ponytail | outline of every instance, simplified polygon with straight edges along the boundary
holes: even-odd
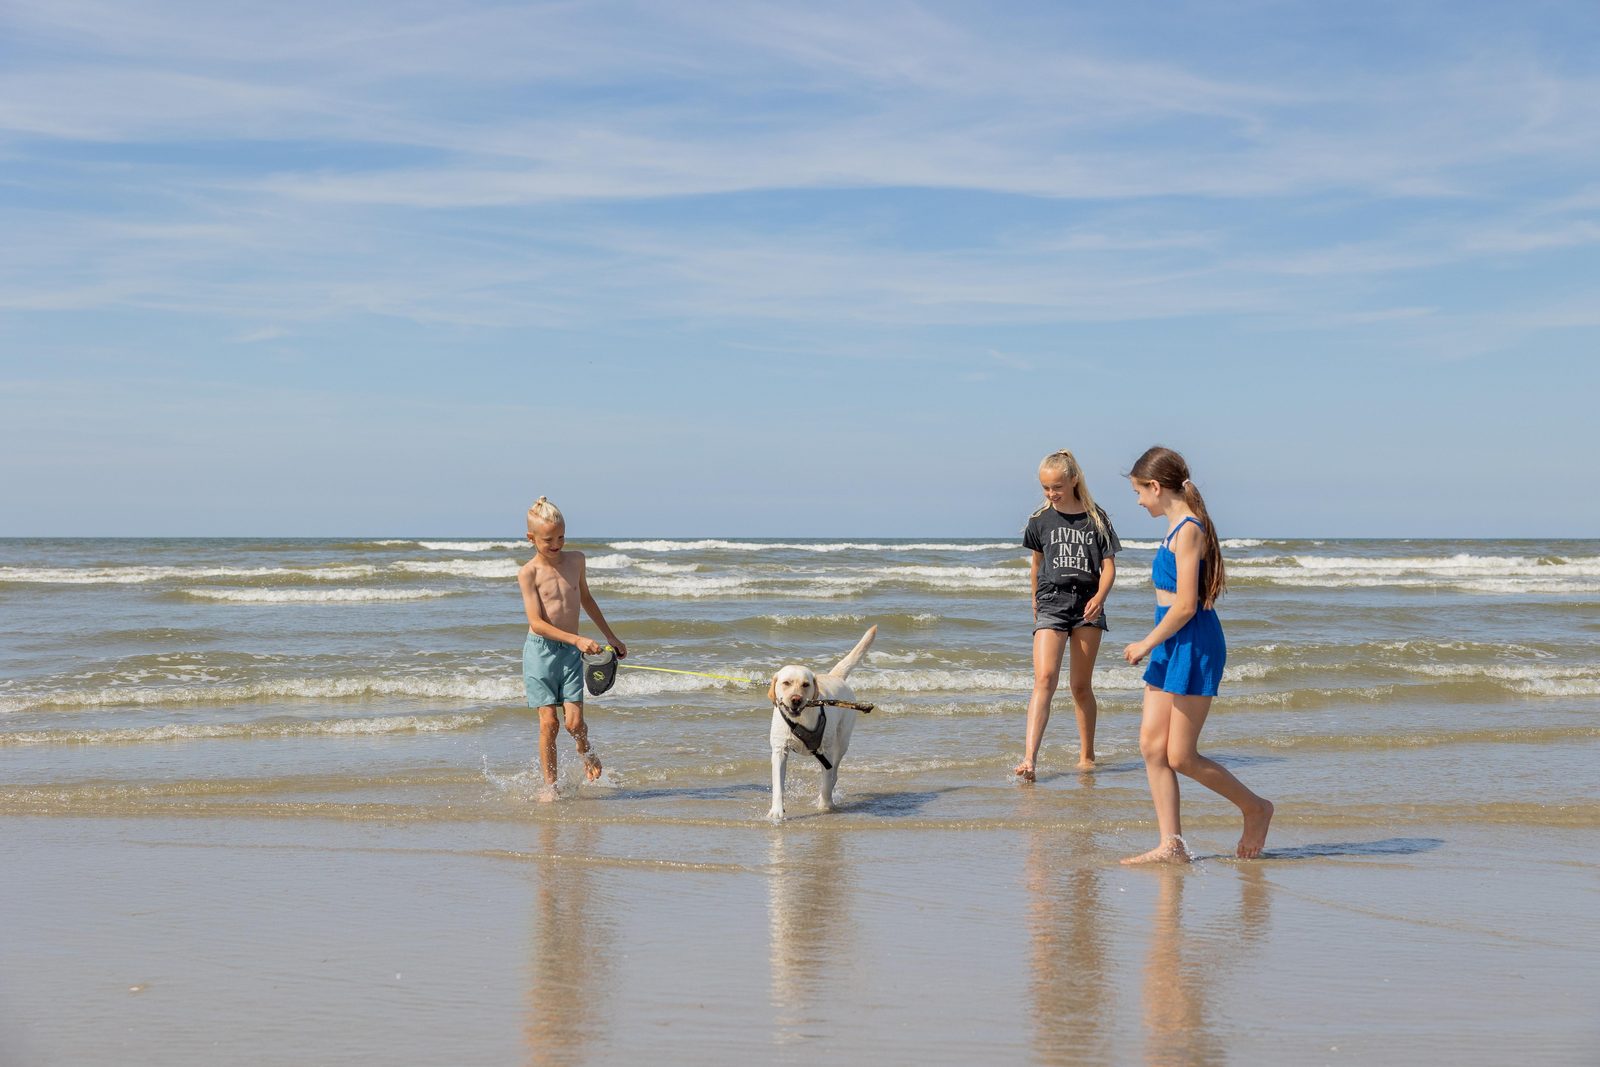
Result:
[[[1205,587],[1201,592],[1202,606],[1211,606],[1226,591],[1226,574],[1220,546],[1220,538],[1200,492],[1191,480],[1187,464],[1176,451],[1156,445],[1140,456],[1129,472],[1130,477],[1139,481],[1154,481],[1170,492],[1179,494],[1201,525],[1206,544],[1206,558],[1210,565],[1207,569]]]

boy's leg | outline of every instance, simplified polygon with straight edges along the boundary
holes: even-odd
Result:
[[[1092,673],[1104,631],[1092,625],[1084,625],[1073,630],[1070,635],[1069,684],[1080,733],[1080,756],[1077,769],[1091,769],[1095,764],[1095,733],[1097,718],[1097,704],[1092,685]]]
[[[584,764],[586,776],[591,782],[600,776],[602,769],[600,761],[590,748],[587,731],[587,725],[583,717],[583,703],[567,702],[564,705],[567,730],[573,738],[579,755]]]
[[[541,766],[546,784],[553,787],[557,779],[557,751],[556,744],[560,727],[557,707],[550,705],[538,707],[540,723],[540,746],[539,750]]]
[[[1013,773],[1026,781],[1034,781],[1037,755],[1050,714],[1050,705],[1059,683],[1060,666],[1068,638],[1065,632],[1045,628],[1036,630],[1033,636],[1033,654],[1034,684],[1027,710],[1024,757]]]

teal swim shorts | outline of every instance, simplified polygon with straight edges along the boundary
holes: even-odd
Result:
[[[564,703],[582,704],[584,700],[583,665],[581,653],[575,646],[546,639],[529,631],[523,649],[523,674],[528,705],[532,707],[558,706]]]

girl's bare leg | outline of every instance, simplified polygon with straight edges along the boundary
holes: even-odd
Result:
[[[1243,833],[1236,849],[1236,857],[1248,859],[1258,857],[1262,851],[1274,809],[1272,803],[1255,794],[1224,767],[1197,752],[1198,737],[1210,709],[1212,698],[1196,696],[1173,696],[1167,755],[1172,768],[1224,797],[1239,807],[1244,817]]]
[[[1104,631],[1093,626],[1081,626],[1070,633],[1069,684],[1080,735],[1080,755],[1077,768],[1081,770],[1092,769],[1095,764],[1095,731],[1097,719],[1097,704],[1092,685],[1092,672]]]
[[[1189,862],[1189,853],[1183,841],[1179,805],[1179,787],[1177,777],[1169,761],[1168,746],[1174,707],[1172,695],[1146,685],[1140,734],[1140,749],[1144,760],[1158,822],[1160,842],[1156,848],[1142,854],[1125,858],[1121,862],[1125,864],[1136,864],[1156,862]]]
[[[1049,718],[1051,701],[1059,683],[1061,662],[1068,638],[1067,633],[1048,629],[1041,629],[1034,632],[1033,652],[1034,684],[1028,706],[1023,760],[1013,772],[1024,781],[1035,781],[1035,764],[1045,728]]]

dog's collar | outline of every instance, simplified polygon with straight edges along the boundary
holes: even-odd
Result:
[[[832,770],[833,764],[819,751],[827,724],[826,711],[819,707],[818,719],[815,727],[808,729],[791,717],[783,705],[776,705],[790,731],[821,764],[826,769]]]

